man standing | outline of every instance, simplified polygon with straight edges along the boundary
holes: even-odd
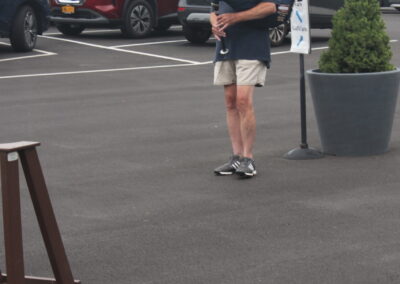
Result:
[[[235,173],[242,177],[252,177],[257,174],[253,156],[253,145],[255,140],[256,124],[253,103],[254,86],[260,87],[264,85],[267,71],[270,61],[270,45],[267,27],[261,28],[251,24],[251,20],[261,19],[276,12],[276,6],[273,0],[234,0],[238,2],[254,2],[254,8],[238,12],[228,5],[229,0],[219,2],[219,16],[213,11],[210,18],[213,33],[217,40],[214,74],[214,84],[224,86],[225,101],[227,114],[227,125],[232,146],[233,154],[227,163],[214,169],[214,173],[218,175],[230,175]],[[221,37],[224,37],[225,43],[228,53],[221,52]]]

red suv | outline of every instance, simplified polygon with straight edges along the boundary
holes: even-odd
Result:
[[[167,30],[172,24],[179,23],[177,17],[177,8],[178,0],[50,0],[51,4],[51,14],[50,19],[63,34],[70,35],[78,35],[87,27],[119,27],[124,35],[133,38],[138,38],[147,36],[153,29],[162,30]]]

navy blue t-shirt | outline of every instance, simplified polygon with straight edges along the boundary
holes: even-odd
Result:
[[[246,22],[240,22],[228,27],[225,31],[227,36],[225,38],[225,44],[229,51],[228,53],[224,55],[220,54],[221,46],[221,42],[217,40],[216,49],[216,55],[214,61],[235,60],[243,59],[248,60],[259,60],[264,62],[269,67],[271,59],[270,56],[270,41],[267,29],[260,29],[250,25],[246,24]],[[224,1],[220,1],[219,6],[219,14],[231,13],[236,11]],[[274,0],[255,0],[254,6],[261,2],[269,2],[274,3]],[[241,0],[239,1],[249,2],[249,0]]]

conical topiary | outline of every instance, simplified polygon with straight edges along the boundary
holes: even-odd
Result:
[[[381,17],[380,10],[379,1],[375,0],[345,0],[344,7],[337,12],[333,19],[333,24],[332,37],[329,42],[329,50],[322,54],[319,63],[319,67],[322,72],[333,73],[354,73],[377,72],[395,70],[394,66],[390,64],[392,53],[389,44],[389,38],[385,29],[385,23]]]

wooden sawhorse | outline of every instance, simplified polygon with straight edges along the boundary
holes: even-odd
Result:
[[[6,267],[7,274],[0,274],[0,283],[17,284],[77,284],[82,283],[78,280],[74,280],[72,274],[58,227],[38,157],[36,147],[41,144],[37,142],[27,142],[23,141],[14,143],[0,144],[1,181],[3,212]],[[25,276],[24,267],[21,214],[19,181],[19,171],[18,160],[20,159],[42,235],[55,278],[55,279]]]

